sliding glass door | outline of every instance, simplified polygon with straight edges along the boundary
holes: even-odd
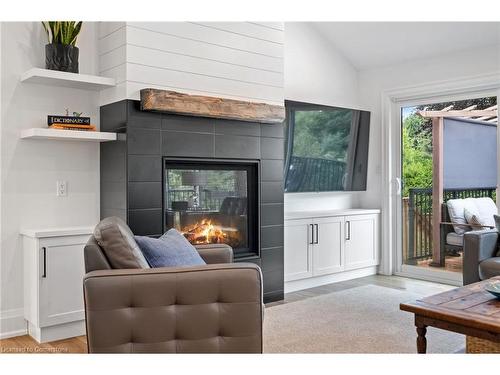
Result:
[[[489,198],[496,201],[497,161],[497,119],[487,115],[491,109],[491,115],[496,114],[496,96],[483,98],[427,104],[416,104],[408,103],[400,106],[400,162],[398,166],[399,186],[396,204],[399,227],[397,232],[398,244],[398,274],[461,285],[462,278],[464,230],[449,224],[448,204],[453,204],[453,200],[469,198]]]

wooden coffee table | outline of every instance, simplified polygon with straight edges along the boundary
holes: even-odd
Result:
[[[415,314],[415,324],[417,332],[417,353],[426,353],[427,342],[425,337],[428,325],[434,327],[463,334],[475,338],[486,340],[495,346],[500,346],[500,301],[483,289],[486,284],[494,280],[500,280],[500,276],[491,279],[461,287],[442,293],[424,298],[413,302],[400,304],[400,309]]]

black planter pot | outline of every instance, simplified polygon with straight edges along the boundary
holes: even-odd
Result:
[[[76,47],[71,45],[57,44],[48,44],[45,46],[46,58],[46,69],[77,73],[79,72],[78,58],[79,56],[79,49]]]

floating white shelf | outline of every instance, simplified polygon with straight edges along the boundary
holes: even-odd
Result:
[[[21,131],[21,139],[43,139],[56,140],[79,141],[101,142],[112,141],[117,139],[116,133],[91,131],[84,131],[66,130],[42,128],[32,128]]]
[[[57,71],[39,68],[32,68],[24,73],[21,77],[21,82],[43,84],[67,87],[91,90],[100,90],[106,88],[116,86],[116,80],[112,78],[91,75]]]

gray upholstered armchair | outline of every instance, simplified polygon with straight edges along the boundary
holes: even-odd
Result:
[[[496,276],[500,276],[500,249],[498,248],[499,234],[496,230],[483,230],[481,231],[471,231],[466,233],[464,237],[463,281],[464,285],[470,284],[478,281],[487,279]]]
[[[209,353],[262,353],[262,323],[263,315],[262,292],[262,277],[259,267],[249,263],[232,263],[232,249],[226,245],[213,245],[197,246],[197,250],[207,264],[203,266],[138,269],[112,269],[104,253],[92,236],[84,250],[87,274],[84,279],[84,290],[88,351],[92,353]]]

